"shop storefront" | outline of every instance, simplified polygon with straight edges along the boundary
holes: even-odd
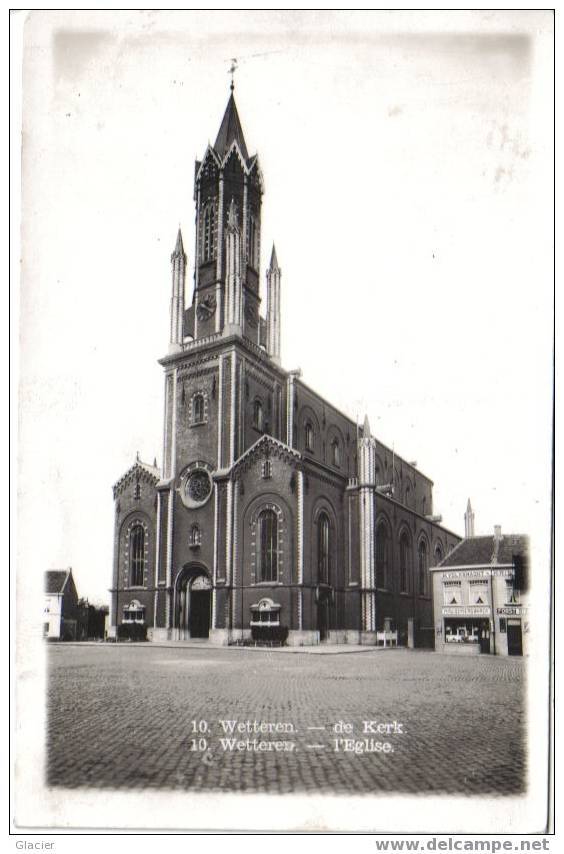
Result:
[[[527,552],[526,537],[514,535],[503,537],[497,533],[492,537],[475,537],[464,540],[437,566],[432,568],[435,627],[435,650],[443,653],[464,654],[526,655],[529,630],[528,609],[524,597],[527,585],[523,566]]]

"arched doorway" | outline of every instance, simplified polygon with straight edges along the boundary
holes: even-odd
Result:
[[[198,638],[203,639],[208,638],[211,625],[211,599],[212,585],[206,571],[203,567],[186,567],[178,577],[176,594],[175,625],[178,630],[178,640],[184,640]]]

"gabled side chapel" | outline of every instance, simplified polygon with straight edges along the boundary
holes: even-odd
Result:
[[[202,638],[224,644],[251,636],[252,627],[287,627],[289,644],[302,645],[323,642],[375,644],[377,629],[397,629],[400,643],[433,634],[431,565],[436,565],[460,539],[440,525],[440,517],[433,517],[432,481],[372,436],[367,418],[362,428],[309,388],[298,371],[287,371],[281,366],[280,268],[274,246],[266,274],[266,312],[262,308],[260,284],[262,177],[257,155],[249,156],[232,90],[216,141],[195,164],[196,258],[192,305],[185,311],[186,258],[180,229],[172,257],[169,353],[160,360],[165,376],[163,470],[137,460],[115,485],[115,542],[110,621],[112,635],[120,623],[144,623],[152,640]]]

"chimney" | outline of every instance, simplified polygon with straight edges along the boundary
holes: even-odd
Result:
[[[501,526],[499,525],[495,525],[494,528],[494,539],[496,542],[500,542],[502,538],[501,530]]]

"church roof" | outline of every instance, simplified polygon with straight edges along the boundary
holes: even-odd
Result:
[[[248,160],[249,156],[246,145],[242,128],[234,98],[233,93],[231,93],[220,127],[214,147],[216,151],[221,158],[225,156],[233,142],[236,141],[245,160]]]
[[[279,440],[268,435],[264,434],[249,448],[239,458],[233,465],[232,470],[234,472],[247,464],[251,463],[258,457],[267,456],[271,453],[287,462],[293,461],[296,462],[302,459],[302,455],[297,451]]]
[[[54,594],[62,594],[65,586],[71,573],[71,568],[59,570],[55,569],[45,571],[45,593],[53,595]]]
[[[152,480],[155,484],[160,478],[160,470],[156,465],[152,465],[142,462],[138,456],[135,462],[113,486],[114,496],[137,475],[144,476],[142,478]]]
[[[528,539],[525,535],[513,534],[504,534],[497,544],[493,535],[472,537],[462,540],[440,564],[440,568],[451,568],[473,566],[481,566],[495,564],[511,565],[515,555],[525,556],[528,549]]]

